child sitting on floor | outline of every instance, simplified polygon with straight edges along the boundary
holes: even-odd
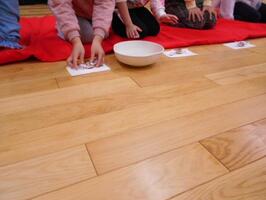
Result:
[[[266,4],[264,3],[260,0],[214,0],[213,5],[214,6],[220,8],[220,13],[221,17],[228,19],[234,19],[243,21],[254,22],[261,22],[265,23],[266,21]]]
[[[148,0],[118,0],[117,3],[118,12],[114,12],[113,20],[112,25],[112,29],[119,35],[123,37],[134,38],[143,38],[147,36],[153,36],[158,34],[160,30],[159,22],[169,23],[172,24],[176,24],[178,20],[176,16],[165,13],[165,9],[163,3],[159,0],[150,0],[152,13],[144,6],[150,1]]]
[[[108,36],[109,29],[111,25],[112,17],[115,5],[115,0],[50,0],[48,2],[50,8],[56,17],[57,21],[57,27],[59,36],[71,42],[73,46],[72,52],[67,61],[69,65],[73,67],[77,67],[79,63],[84,63],[84,57],[85,51],[82,43],[92,43],[91,50],[91,56],[90,61],[93,62],[96,60],[96,66],[102,65],[104,61],[104,51],[101,44],[104,38]]]
[[[180,24],[178,24],[182,27],[190,28],[195,29],[209,29],[213,28],[216,24],[216,13],[214,8],[212,5],[212,0],[165,0],[166,13],[172,14],[177,16],[179,20]]]
[[[19,20],[19,7],[18,0],[0,0],[0,48],[2,47],[7,48],[18,49],[22,47],[18,44],[20,37],[19,31],[20,29]]]

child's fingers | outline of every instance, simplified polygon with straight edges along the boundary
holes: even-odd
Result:
[[[74,69],[75,68],[79,67],[78,66],[78,55],[73,55],[73,60],[72,61]]]
[[[190,22],[192,19],[192,14],[193,13],[189,12],[189,18],[188,18]]]
[[[137,31],[142,32],[142,29],[140,27],[136,26]]]
[[[134,34],[135,36],[134,31],[135,30],[129,30],[127,36],[129,37],[127,38],[131,38],[130,39],[135,37]]]
[[[135,38],[135,34],[134,31],[130,31],[130,38]]]
[[[174,15],[168,15],[172,22],[175,24],[178,22],[178,17]]]
[[[132,38],[136,38],[137,35],[137,31],[136,30],[132,30]]]
[[[194,14],[192,12],[189,16],[189,21],[193,21],[194,23]]]
[[[125,33],[127,34],[127,38],[131,38],[131,33],[132,32],[128,31]]]
[[[134,38],[139,38],[139,34],[137,30],[138,29],[134,30]]]
[[[203,13],[207,12],[209,15],[209,19],[212,20],[212,16],[213,12],[211,10],[207,9],[206,8],[203,12]]]
[[[168,16],[173,19],[177,19],[176,20],[179,18],[175,15],[169,14]]]
[[[71,67],[73,67],[72,58],[72,54],[69,58],[68,56],[67,63],[67,65]]]
[[[196,16],[197,18],[196,13],[192,13],[192,21],[195,22],[196,20]]]
[[[175,24],[178,22],[178,18],[176,16],[172,15],[173,16],[169,16],[172,22]]]
[[[93,63],[95,59],[95,55],[94,51],[91,51],[90,63]]]
[[[198,11],[197,16],[198,20],[201,21],[203,20],[203,15],[199,12]]]
[[[84,59],[85,53],[83,51],[80,55],[80,64],[83,64],[84,63]]]
[[[103,53],[99,53],[98,56],[96,66],[97,67],[101,66],[104,62],[104,54]]]

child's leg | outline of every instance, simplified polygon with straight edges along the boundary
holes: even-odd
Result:
[[[243,21],[254,22],[259,22],[261,20],[261,16],[259,12],[257,10],[250,6],[242,2],[236,2],[234,10],[234,15],[235,19]]]
[[[147,35],[149,35],[153,36],[158,34],[160,30],[160,26],[157,20],[156,19],[147,8],[143,7],[139,7],[141,8],[136,8],[135,12],[138,17],[138,19],[141,19],[143,24],[145,24],[147,31]]]
[[[266,23],[266,4],[264,3],[262,3],[260,9],[259,7],[259,11],[261,15],[261,22],[262,22]]]
[[[93,30],[91,21],[82,17],[77,16],[78,21],[80,28],[80,35],[82,43],[88,43],[92,42],[94,36],[93,34]],[[58,35],[59,37],[63,39],[65,39],[65,37],[63,33],[59,28],[57,25]]]
[[[139,32],[140,38],[143,38],[147,36],[148,34],[148,30],[145,24],[143,23],[142,18],[138,18],[140,17],[136,14],[139,8],[132,8],[134,9],[129,9],[129,13],[133,24],[137,26],[142,29],[142,32]],[[124,24],[120,18],[115,12],[113,16],[112,27],[113,31],[122,37],[127,37],[126,30],[126,28]]]
[[[125,38],[127,37],[126,30],[125,26],[121,19],[119,17],[117,13],[115,11],[113,15],[112,26],[112,30],[117,34],[122,37],[126,37]]]
[[[92,22],[89,20],[82,17],[77,17],[79,23],[80,29],[80,34],[82,43],[91,43],[93,39],[94,35],[93,34]]]
[[[19,5],[17,0],[1,0],[0,3],[0,45],[1,47],[14,48],[21,48],[21,47],[18,43],[20,38],[19,29],[20,29],[19,20]]]
[[[175,15],[179,18],[179,21],[181,26],[196,29],[203,29],[205,24],[205,21],[203,20],[201,21],[197,20],[193,22],[192,20],[189,20],[189,13],[187,8],[186,7],[184,2],[178,2],[175,0],[167,0],[165,1],[166,13],[167,13]]]

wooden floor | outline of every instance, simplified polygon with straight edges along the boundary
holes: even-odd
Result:
[[[249,40],[257,46],[253,49],[232,50],[221,45],[198,46],[189,48],[200,55],[192,57],[172,59],[163,56],[157,64],[146,68],[138,69],[130,68],[117,62],[113,54],[106,57],[106,63],[113,71],[71,78],[65,69],[66,62],[46,63],[31,61],[0,66],[0,200],[24,200],[28,199],[39,200],[265,200],[266,190],[266,38]]]

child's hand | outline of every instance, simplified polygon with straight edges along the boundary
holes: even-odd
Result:
[[[164,14],[166,15],[163,15],[159,18],[160,22],[174,25],[178,23],[178,19],[177,16],[169,14]]]
[[[213,7],[211,6],[204,6],[203,9],[203,14],[206,10],[208,12],[210,16],[210,21],[212,18],[212,13],[215,17],[216,20],[217,18],[217,13]]]
[[[103,65],[104,61],[104,57],[105,53],[103,49],[101,44],[103,39],[101,36],[96,35],[93,40],[91,48],[91,55],[90,62],[93,63],[95,62],[95,59],[97,61],[95,66],[98,67],[102,65]]]
[[[67,61],[67,63],[70,67],[77,68],[79,64],[84,63],[84,60],[85,50],[79,37],[74,38],[72,41],[71,41],[73,45],[72,53],[71,54],[68,58]]]
[[[203,14],[201,10],[197,7],[193,7],[195,8],[192,8],[188,10],[189,12],[189,20],[195,22],[198,18],[198,21],[202,21],[203,19]]]
[[[142,32],[142,29],[137,26],[133,24],[126,26],[126,33],[128,38],[132,38],[135,39],[140,37],[139,32]]]

